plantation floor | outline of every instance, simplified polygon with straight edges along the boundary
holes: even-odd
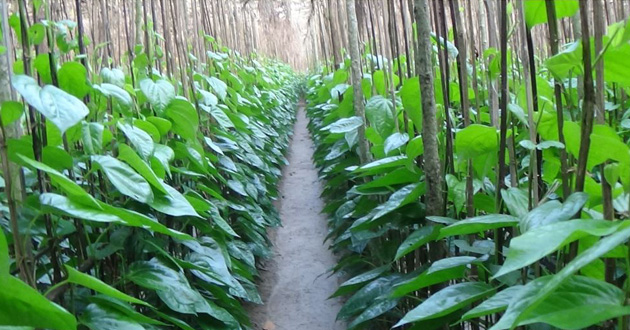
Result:
[[[346,328],[334,319],[342,304],[339,299],[327,299],[336,289],[339,283],[337,276],[330,276],[329,270],[336,264],[335,258],[323,242],[327,232],[326,216],[320,213],[324,205],[320,195],[322,189],[317,172],[311,160],[313,145],[307,127],[307,120],[303,103],[301,103],[288,156],[289,164],[283,171],[283,178],[280,184],[280,200],[278,204],[283,227],[269,231],[275,246],[275,256],[266,263],[260,286],[261,294],[265,304],[252,307],[250,314],[256,330],[341,330]]]

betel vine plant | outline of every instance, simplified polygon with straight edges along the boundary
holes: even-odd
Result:
[[[175,327],[182,329],[247,329],[250,324],[242,302],[262,303],[254,282],[257,274],[256,260],[270,255],[266,227],[279,225],[279,217],[272,204],[293,121],[298,88],[291,69],[280,63],[240,55],[220,45],[211,37],[206,35],[207,58],[203,60],[190,55],[183,63],[187,86],[151,66],[165,60],[161,52],[145,52],[141,44],[128,54],[130,67],[93,67],[101,61],[84,57],[87,37],[82,34],[81,25],[67,20],[56,22],[45,20],[28,27],[23,1],[18,12],[9,19],[22,48],[15,50],[20,59],[9,69],[6,48],[2,48],[2,91],[16,90],[20,99],[10,100],[10,93],[4,93],[1,106],[2,210],[0,241],[0,326],[65,330],[86,327],[92,329],[154,329]]]
[[[630,24],[628,20],[592,28],[586,1],[499,1],[499,48],[490,47],[478,58],[467,58],[461,32],[463,20],[456,11],[464,6],[457,1],[432,2],[416,1],[413,57],[401,55],[388,59],[374,53],[371,40],[366,41],[362,59],[351,58],[343,63],[327,63],[307,80],[309,126],[316,145],[315,160],[324,179],[332,247],[343,256],[334,270],[348,277],[333,296],[349,296],[337,318],[348,321],[349,329],[401,328],[406,329],[628,329],[630,312],[629,257],[630,149],[628,145],[630,79],[625,61],[630,55]],[[436,191],[443,202],[437,215],[427,196],[436,192],[429,187],[427,165],[427,138],[437,142],[442,188]],[[581,23],[575,26],[586,37],[559,46],[557,19],[581,15]],[[550,53],[534,50],[532,34],[543,29],[548,30]],[[426,109],[434,105],[437,132],[427,131]],[[414,74],[395,70],[413,65]],[[362,155],[361,143],[368,143],[368,155]],[[434,30],[429,25],[431,13],[438,25]],[[362,63],[361,74],[355,75],[355,63]],[[357,109],[357,94],[366,113]],[[447,21],[448,5],[452,16]]]

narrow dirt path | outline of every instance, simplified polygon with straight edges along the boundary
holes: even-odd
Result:
[[[342,330],[346,327],[339,322],[335,322],[336,316],[342,304],[339,299],[327,299],[336,289],[339,283],[338,277],[330,275],[329,271],[336,263],[335,258],[323,242],[327,232],[326,216],[320,213],[324,206],[323,202],[320,198],[322,187],[318,179],[317,171],[312,162],[313,145],[307,127],[308,120],[305,115],[304,105],[300,104],[296,125],[288,156],[289,164],[283,171],[283,178],[280,184],[280,200],[278,205],[283,226],[270,232],[274,246],[274,257],[266,263],[265,270],[261,271],[262,280],[260,287],[264,305],[254,306],[249,310],[255,330]]]

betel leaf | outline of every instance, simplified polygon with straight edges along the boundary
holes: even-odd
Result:
[[[455,147],[457,155],[465,159],[470,159],[483,154],[494,153],[498,150],[498,144],[496,128],[477,124],[472,124],[456,133]]]
[[[488,284],[481,282],[465,282],[452,285],[445,288],[432,295],[418,306],[406,314],[394,327],[397,327],[414,322],[419,321],[438,318],[447,315],[491,294],[494,292],[494,288]]]
[[[529,211],[528,204],[528,197],[527,193],[523,190],[516,187],[509,187],[511,188],[501,190],[501,196],[511,215],[520,218],[526,216]]]
[[[125,76],[124,72],[120,69],[116,68],[111,69],[107,67],[103,67],[101,70],[100,75],[104,82],[107,83],[115,85],[119,87],[123,88],[125,84]]]
[[[90,155],[98,154],[102,151],[104,126],[100,123],[92,122],[89,123],[84,121],[82,124],[82,137],[83,147],[85,152]]]
[[[624,305],[624,294],[622,290],[606,282],[583,276],[570,276],[555,288],[554,294],[548,296],[534,306],[528,305],[539,292],[553,282],[556,276],[551,275],[538,278],[528,283],[513,296],[504,315],[490,330],[499,330],[513,328],[518,325],[525,325],[535,323],[546,323],[561,329],[583,329],[605,320],[629,314],[630,307]],[[520,314],[525,311],[530,311],[526,314]]]
[[[360,117],[354,116],[352,117],[342,118],[331,124],[323,128],[323,130],[327,130],[334,134],[339,133],[346,133],[351,132],[357,129],[363,125],[363,121]]]
[[[406,133],[400,133],[396,132],[391,135],[385,140],[384,147],[384,151],[386,155],[390,153],[392,151],[399,148],[404,146],[409,140],[409,135]]]
[[[105,83],[98,85],[94,85],[94,88],[102,93],[104,96],[109,97],[117,101],[117,103],[125,107],[130,107],[133,105],[133,101],[131,97],[127,91],[115,85],[107,83]]]
[[[412,77],[404,81],[399,93],[402,103],[404,110],[412,121],[415,127],[416,131],[420,131],[422,126],[422,119],[421,100],[419,78],[417,77]]]
[[[450,236],[471,234],[499,228],[515,226],[519,223],[518,218],[509,215],[497,214],[491,214],[462,220],[441,229],[438,239]]]
[[[93,330],[110,330],[114,329],[135,330],[146,330],[143,326],[135,321],[134,319],[124,314],[119,311],[108,306],[102,306],[93,302],[87,306],[80,318],[81,323]]]
[[[136,322],[143,324],[162,325],[166,325],[165,323],[154,319],[143,314],[135,310],[134,307],[124,302],[106,295],[99,294],[99,295],[90,296],[88,299],[89,301],[98,305],[102,307],[110,309],[122,314],[123,315],[128,317]]]
[[[161,113],[176,95],[175,89],[172,84],[165,80],[159,80],[156,82],[148,78],[141,80],[140,83],[140,88],[149,101],[150,104],[160,113]]]
[[[478,305],[464,314],[461,319],[463,321],[476,318],[487,315],[493,314],[505,310],[513,299],[520,294],[524,287],[523,285],[514,285],[506,288]]]
[[[126,123],[118,122],[117,126],[125,135],[131,144],[138,152],[143,159],[148,159],[153,154],[154,150],[154,143],[152,137],[146,132],[139,128]]]
[[[152,187],[160,191],[165,194],[169,193],[163,186],[160,179],[156,175],[148,164],[138,156],[134,150],[126,144],[121,143],[118,145],[119,151],[118,159],[122,160],[128,164],[141,175],[150,183]]]
[[[372,269],[364,273],[358,275],[348,280],[341,284],[337,290],[329,297],[332,298],[341,296],[346,295],[358,289],[367,283],[379,277],[391,267],[389,265],[385,265],[377,268]]]
[[[58,71],[58,80],[60,88],[80,99],[84,97],[89,93],[91,89],[88,81],[86,68],[79,62],[73,61],[69,61],[64,63]]]
[[[148,289],[155,290],[160,298],[171,310],[185,314],[212,313],[211,309],[204,297],[197,291],[192,288],[183,273],[168,267],[157,259],[154,258],[148,261],[140,261],[132,264],[126,278],[131,281],[140,286]]]
[[[44,164],[19,154],[17,154],[18,159],[25,164],[31,167],[44,172],[48,174],[53,184],[57,186],[72,199],[78,202],[88,206],[100,209],[99,202],[75,182],[63,174],[52,168]]]
[[[26,102],[41,113],[57,127],[62,134],[68,129],[78,123],[89,114],[89,110],[83,102],[74,96],[52,85],[48,85],[42,88],[38,85],[37,81],[30,77],[22,75],[17,75],[12,77],[12,85],[22,96]]]
[[[547,202],[535,208],[522,218],[520,222],[520,227],[522,232],[526,232],[531,229],[543,226],[547,224],[568,220],[576,216],[588,199],[588,195],[585,193],[577,192],[569,196],[564,203],[555,200]]]
[[[407,294],[435,284],[440,283],[454,279],[463,277],[467,265],[477,261],[477,258],[468,256],[457,256],[459,257],[444,258],[436,261],[425,271],[418,276],[403,282],[395,286],[391,297],[401,297]]]
[[[227,96],[227,87],[226,83],[219,79],[215,77],[206,77],[206,80],[214,92],[221,100],[225,100]]]
[[[0,264],[0,301],[0,326],[21,326],[59,330],[75,330],[77,326],[74,316],[58,305],[52,302],[47,299],[34,289],[8,273],[8,269],[3,269],[4,264]],[[6,239],[0,229],[0,263],[5,263],[7,257],[6,250]]]
[[[439,232],[441,226],[437,225],[428,225],[424,226],[410,234],[400,245],[396,253],[395,260],[397,260],[420,247],[421,246],[433,240],[438,236]]]
[[[357,314],[361,313],[363,311],[377,298],[390,291],[392,283],[397,278],[393,275],[389,276],[381,277],[369,283],[358,291],[344,303],[337,316],[337,320],[346,320]]]
[[[189,216],[200,217],[188,200],[178,191],[174,188],[166,183],[162,182],[163,187],[169,194],[155,196],[154,200],[149,205],[156,210],[162,213],[174,216]]]
[[[394,128],[394,105],[391,100],[379,95],[376,95],[369,99],[365,108],[366,118],[370,124],[382,138],[387,138]]]
[[[350,229],[351,231],[356,232],[365,229],[374,221],[390,213],[399,208],[414,202],[417,201],[424,191],[425,187],[424,182],[419,183],[415,183],[404,186],[391,195],[386,202],[374,208],[372,212],[365,216],[356,220],[352,225]]]
[[[524,1],[525,21],[528,28],[531,28],[538,24],[546,23],[548,20],[546,9],[546,1],[531,1]],[[577,0],[562,0],[558,1],[553,1],[555,8],[557,19],[573,16],[579,10],[579,4]]]
[[[11,124],[19,119],[23,116],[24,112],[24,106],[22,103],[14,101],[3,101],[1,107],[0,116],[2,120],[2,124],[6,126]]]
[[[547,255],[572,242],[588,235],[603,236],[611,234],[621,227],[630,225],[628,222],[614,222],[603,220],[589,220],[577,219],[579,220],[566,221],[553,223],[533,229],[521,235],[514,238],[510,241],[510,247],[507,253],[505,261],[499,272],[494,275],[495,278],[500,276],[527,266],[537,261]]]
[[[0,329],[5,326],[14,327],[25,327],[44,328],[58,330],[75,330],[77,326],[74,316],[58,305],[50,301],[40,294],[34,289],[18,279],[9,274],[8,248],[6,239],[2,230],[0,230],[0,287],[3,287],[0,291]]]
[[[67,282],[83,286],[98,292],[117,299],[124,301],[147,306],[151,305],[136,298],[130,296],[110,286],[99,279],[83,273],[65,264],[65,268],[67,275]]]
[[[63,196],[52,193],[45,193],[40,195],[40,202],[44,208],[43,212],[48,212],[52,211],[56,213],[70,216],[88,221],[103,222],[107,223],[112,222],[123,224],[128,226],[144,228],[183,240],[193,239],[189,235],[170,229],[145,215],[129,210],[118,208],[99,202],[100,209],[78,203],[71,200]]]
[[[373,319],[391,310],[397,306],[399,299],[392,299],[384,297],[380,297],[373,301],[374,302],[370,305],[357,317],[348,325],[348,329],[354,329],[361,324]]]
[[[193,105],[189,101],[180,99],[173,99],[165,109],[165,113],[173,123],[173,131],[185,139],[192,140],[196,139],[197,130],[199,123],[198,114]]]
[[[509,324],[510,327],[517,325],[519,322],[536,315],[533,312],[541,303],[555,292],[562,283],[578,271],[589,264],[628,240],[630,237],[630,227],[626,227],[602,239],[586,250],[581,253],[556,274],[552,276],[547,282],[534,290],[530,291],[520,299],[509,306],[504,317],[512,318],[514,321]]]
[[[359,173],[363,175],[372,175],[391,168],[404,166],[406,164],[408,157],[401,155],[397,156],[394,156],[383,158],[361,166],[359,167],[350,167],[346,169],[352,171],[354,173]]]
[[[153,200],[153,193],[148,182],[132,168],[128,165],[110,156],[101,156],[95,155],[91,157],[92,162],[98,164],[113,185],[117,188],[119,192],[129,197],[142,203],[151,203]]]

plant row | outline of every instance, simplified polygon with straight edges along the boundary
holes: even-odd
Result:
[[[243,56],[219,45],[206,35],[207,59],[198,59],[192,56],[180,63],[187,81],[174,80],[151,65],[165,59],[136,46],[135,53],[128,53],[130,66],[93,68],[89,63],[100,63],[84,56],[76,24],[68,21],[36,23],[23,33],[18,14],[11,18],[17,37],[22,43],[10,82],[20,99],[2,101],[3,215],[0,226],[0,325],[66,330],[83,326],[92,329],[244,329],[250,326],[243,302],[262,303],[255,284],[257,259],[270,256],[270,243],[265,229],[280,223],[272,202],[278,196],[276,188],[292,128],[297,89],[291,69],[281,63]]]
[[[330,229],[328,239],[341,258],[334,270],[348,277],[334,295],[348,298],[337,317],[348,322],[348,329],[375,329],[397,327],[408,329],[579,329],[593,327],[626,329],[630,313],[628,280],[630,224],[628,217],[630,174],[628,69],[620,67],[630,54],[630,27],[627,20],[608,26],[603,52],[592,51],[594,61],[602,60],[605,84],[595,87],[604,89],[605,105],[604,116],[587,135],[591,144],[582,155],[585,104],[582,86],[584,80],[583,40],[566,45],[559,54],[540,59],[532,58],[536,109],[532,111],[531,84],[520,63],[512,62],[512,48],[505,49],[507,81],[505,123],[492,122],[492,94],[501,75],[500,51],[492,47],[469,67],[460,68],[454,60],[460,55],[451,35],[447,41],[433,35],[432,70],[438,125],[437,136],[422,134],[421,82],[417,76],[396,76],[396,70],[413,64],[403,56],[391,60],[371,55],[369,45],[362,57],[362,81],[351,81],[350,59],[333,70],[323,68],[307,80],[309,125],[316,147],[314,159],[325,182],[324,194]],[[435,139],[439,145],[445,216],[427,215],[427,178],[423,139]],[[544,2],[526,2],[524,18],[527,30],[547,22]],[[560,18],[575,15],[578,9],[578,1],[561,1],[555,5]],[[365,98],[365,118],[355,111],[353,84],[359,84]],[[365,162],[360,160],[361,127],[370,148]],[[477,86],[468,85],[455,75],[446,80],[445,71],[459,71]],[[579,162],[586,161],[583,189],[576,186],[580,176]],[[509,29],[519,29],[519,20],[509,20]],[[497,175],[501,165],[509,170],[504,178]]]

